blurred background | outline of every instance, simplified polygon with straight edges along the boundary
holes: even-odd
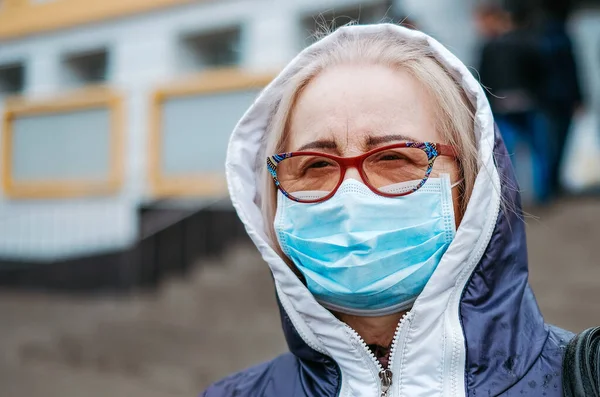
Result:
[[[531,281],[547,321],[577,332],[600,323],[600,260],[597,253],[600,231],[600,1],[516,0],[511,1],[445,0],[0,0],[0,168],[0,397],[29,396],[194,396],[219,378],[285,351],[270,273],[250,243],[229,202],[224,177],[225,151],[230,132],[256,95],[297,52],[312,42],[317,27],[388,21],[420,29],[440,40],[470,67],[486,88],[520,180],[527,213]]]

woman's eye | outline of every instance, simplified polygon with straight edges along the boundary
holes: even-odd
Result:
[[[390,161],[404,159],[405,157],[398,154],[385,154],[379,157],[379,161]]]
[[[328,162],[324,161],[320,161],[313,163],[308,166],[307,168],[324,168],[330,165]]]

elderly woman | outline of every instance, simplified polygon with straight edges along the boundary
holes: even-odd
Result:
[[[263,92],[235,129],[228,149],[227,176],[233,205],[273,274],[285,334],[291,351],[272,361],[224,379],[209,388],[204,396],[379,396],[492,396],[503,395],[562,396],[562,355],[572,334],[545,324],[528,282],[525,233],[515,179],[506,150],[496,129],[484,91],[463,64],[439,43],[422,33],[390,24],[344,27],[301,52]]]

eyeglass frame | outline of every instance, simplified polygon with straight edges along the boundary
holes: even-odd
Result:
[[[441,156],[451,157],[455,159],[459,156],[453,146],[430,142],[403,142],[373,149],[361,155],[352,157],[341,157],[321,152],[307,151],[289,152],[277,154],[267,157],[267,169],[274,181],[276,187],[289,199],[296,202],[309,204],[323,202],[333,197],[343,182],[346,172],[349,167],[353,167],[357,169],[363,181],[368,188],[376,194],[385,197],[392,198],[405,196],[413,193],[420,189],[428,180],[433,168],[436,159]],[[428,167],[424,177],[415,188],[409,191],[397,194],[387,193],[381,191],[372,186],[365,174],[363,167],[363,163],[365,159],[378,152],[398,148],[415,148],[424,151],[428,159]],[[277,165],[286,159],[304,155],[324,157],[333,160],[340,166],[341,170],[339,180],[333,190],[327,195],[319,199],[307,200],[299,199],[289,194],[281,185],[277,175]]]

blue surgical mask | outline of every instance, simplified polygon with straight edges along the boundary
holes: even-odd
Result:
[[[439,178],[431,178],[417,191],[406,196],[389,198],[374,194],[365,184],[353,179],[346,179],[333,197],[326,201],[312,204],[298,203],[289,199],[279,192],[277,209],[274,226],[281,248],[305,277],[307,287],[321,305],[334,311],[361,316],[382,316],[409,309],[428,282],[455,235],[455,224],[450,181],[447,174]],[[387,186],[382,191],[397,193],[413,187],[414,182]],[[303,193],[294,192],[295,197],[302,197]],[[315,192],[305,192],[308,198]]]

